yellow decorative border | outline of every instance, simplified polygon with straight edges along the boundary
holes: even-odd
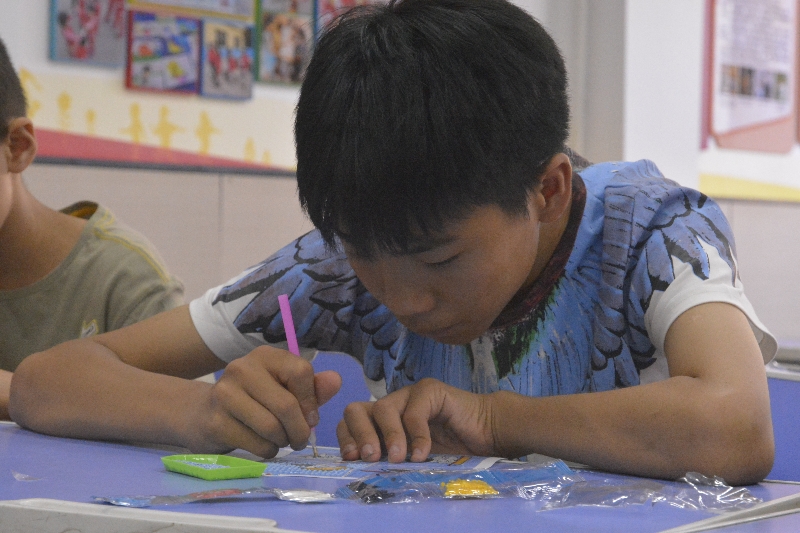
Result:
[[[715,198],[774,201],[795,202],[800,202],[800,188],[770,184],[757,181],[710,174],[699,174],[699,190],[710,197]]]
[[[183,95],[126,90],[116,76],[86,76],[35,72],[22,67],[20,71],[20,79],[28,101],[28,115],[39,129],[95,137],[102,140],[128,143],[132,146],[143,146],[257,164],[292,171],[296,169],[293,127],[296,89],[280,89],[284,94],[255,94],[251,100],[239,101]]]

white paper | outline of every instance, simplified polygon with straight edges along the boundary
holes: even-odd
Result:
[[[778,120],[792,115],[794,102],[796,29],[797,25],[797,0],[717,0],[714,13],[713,110],[713,131],[718,134]]]

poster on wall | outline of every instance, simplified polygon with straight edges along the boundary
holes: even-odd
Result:
[[[711,37],[712,59],[708,64],[710,70],[710,112],[708,129],[719,147],[726,148],[785,153],[790,151],[795,142],[797,34],[798,17],[797,0],[713,0]]]
[[[50,0],[50,34],[49,53],[50,59],[57,61],[70,61],[102,66],[121,67],[125,64],[126,34],[127,29],[125,0]]]
[[[197,93],[200,85],[199,66],[201,20],[165,14],[135,11],[129,11],[129,42],[126,65],[126,87],[132,89],[172,92]]]
[[[252,97],[254,53],[252,44],[253,38],[253,26],[233,21],[205,19],[202,25],[202,39],[201,86],[200,93],[204,96],[239,99],[246,99]]]
[[[299,83],[310,58],[313,41],[313,0],[260,0],[257,20],[259,32],[258,47],[258,66],[257,75],[260,82]]]

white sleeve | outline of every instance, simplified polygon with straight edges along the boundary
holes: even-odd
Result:
[[[234,321],[244,308],[257,296],[256,292],[230,302],[218,302],[212,305],[221,288],[230,284],[229,282],[221,286],[209,290],[203,295],[191,301],[189,305],[190,316],[197,331],[208,348],[220,359],[226,362],[230,362],[247,354],[259,346],[268,345],[285,350],[289,349],[286,342],[276,343],[268,343],[258,334],[243,334],[237,330]],[[301,355],[310,362],[318,351],[314,349],[301,348]]]
[[[723,302],[736,306],[746,315],[760,348],[765,363],[769,362],[777,351],[777,342],[775,338],[760,321],[744,292],[738,273],[732,286],[731,281],[733,274],[728,264],[720,255],[717,249],[700,239],[700,243],[708,256],[710,271],[709,278],[704,280],[695,275],[690,264],[672,257],[674,280],[665,291],[654,291],[648,309],[645,314],[645,325],[648,335],[656,349],[655,356],[657,362],[640,372],[640,380],[642,384],[666,379],[669,375],[666,359],[664,355],[664,344],[667,333],[674,320],[688,309],[704,303],[715,302]]]

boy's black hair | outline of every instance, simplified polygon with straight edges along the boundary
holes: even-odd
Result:
[[[569,112],[565,66],[556,44],[539,23],[521,9],[504,0],[391,0],[388,5],[371,5],[353,9],[336,19],[321,35],[305,75],[298,102],[295,125],[298,188],[301,204],[330,247],[339,236],[367,258],[377,251],[404,253],[419,239],[441,232],[444,224],[467,216],[473,207],[496,204],[509,214],[526,215],[528,194],[552,157],[563,149],[568,132]]]
[[[26,116],[26,102],[24,93],[18,76],[12,64],[3,41],[0,38],[0,142],[4,141],[9,133],[8,127],[11,120],[20,117]]]

